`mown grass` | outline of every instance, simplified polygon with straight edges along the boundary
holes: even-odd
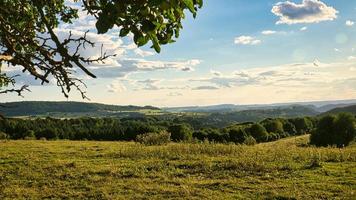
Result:
[[[308,136],[302,136],[254,146],[246,146],[215,144],[177,144],[173,143],[165,146],[145,146],[135,143],[113,142],[38,141],[12,141],[0,142],[0,199],[38,199],[42,198],[59,199],[204,199],[354,199],[356,195],[356,145],[342,149],[334,148],[316,148],[306,146]]]

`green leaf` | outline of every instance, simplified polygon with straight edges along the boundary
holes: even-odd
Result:
[[[156,26],[154,23],[148,20],[144,20],[142,23],[142,31],[146,32],[150,32],[154,30],[155,30]]]
[[[137,43],[135,43],[139,46],[137,47],[144,46],[146,43],[147,45],[147,43],[149,40],[150,39],[146,36],[147,37],[143,36],[141,38],[140,36],[137,40]]]
[[[203,4],[203,0],[196,0],[197,5],[198,3],[199,8],[202,8]]]
[[[99,34],[101,34],[106,33],[109,29],[113,27],[113,25],[114,24],[110,23],[110,19],[109,21],[108,18],[107,14],[101,13],[99,16],[99,18],[97,22],[96,23],[96,27]]]
[[[120,32],[119,36],[122,37],[123,37],[127,36],[130,31],[129,29],[123,28],[120,30]]]
[[[153,44],[151,48],[154,48],[157,53],[160,53],[161,49],[159,42],[159,41],[156,35],[152,34],[150,36]]]
[[[181,0],[185,5],[192,13],[196,13],[196,11],[194,5],[193,0]]]

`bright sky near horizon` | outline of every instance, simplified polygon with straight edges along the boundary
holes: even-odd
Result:
[[[72,25],[62,25],[55,31],[64,37],[71,28],[74,34],[80,35],[87,30],[92,30],[88,37],[97,43],[97,48],[87,50],[83,53],[88,56],[94,56],[100,53],[100,44],[104,44],[105,50],[109,53],[116,53],[118,56],[109,60],[104,64],[88,67],[98,76],[97,80],[83,77],[88,87],[86,91],[92,102],[125,105],[184,106],[190,105],[235,104],[258,104],[323,100],[356,99],[356,0],[292,0],[288,1],[276,0],[253,1],[243,0],[204,0],[204,6],[198,13],[197,18],[187,17],[180,37],[177,42],[163,47],[161,53],[157,54],[148,47],[138,48],[134,45],[131,38],[119,38],[117,29],[105,35],[95,35],[95,21],[82,13],[79,19]],[[61,93],[59,88],[52,84],[40,86],[40,82],[33,80],[29,77],[22,77],[17,84],[30,84],[32,92],[26,93],[24,99],[13,94],[1,96],[1,102],[31,100],[44,100],[59,101],[66,100]],[[83,101],[78,93],[73,90],[68,101]],[[16,73],[16,68],[4,68],[10,73]]]

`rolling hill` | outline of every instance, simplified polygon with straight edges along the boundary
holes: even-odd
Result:
[[[328,111],[329,112],[323,113],[326,114],[335,114],[343,112],[346,112],[351,113],[356,115],[356,105],[350,105],[352,106],[348,106],[340,108],[336,108]]]
[[[328,109],[332,109],[328,113],[349,112],[356,113],[355,109],[356,105],[340,108],[338,107],[349,105],[350,102],[311,102],[288,104],[252,105],[240,105],[226,104],[211,106],[198,106],[174,108],[159,108],[151,106],[135,106],[131,105],[123,106],[94,103],[74,102],[70,101],[66,102],[32,101],[17,102],[0,103],[0,114],[9,117],[47,117],[47,116],[60,118],[85,117],[142,117],[146,115],[153,115],[162,114],[169,117],[177,117],[183,115],[182,118],[187,120],[191,114],[198,113],[210,124],[220,124],[223,120],[224,123],[252,121],[258,121],[265,118],[286,117],[312,116],[317,115]]]
[[[113,116],[131,113],[131,114],[138,114],[145,110],[155,111],[159,111],[160,109],[155,107],[149,106],[142,107],[129,105],[130,106],[123,106],[109,105],[94,103],[72,102],[57,102],[35,101],[25,101],[21,102],[0,103],[0,111],[3,115],[11,117],[24,116],[45,116],[60,117],[65,116],[69,117],[82,116]]]

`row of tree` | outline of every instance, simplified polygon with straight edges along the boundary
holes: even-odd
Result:
[[[5,119],[0,121],[0,131],[8,135],[12,139],[36,138],[82,140],[108,140],[115,141],[122,140],[126,141],[135,140],[137,136],[141,134],[159,132],[165,129],[172,134],[171,139],[175,141],[191,140],[193,137],[200,140],[206,140],[218,142],[233,142],[240,143],[245,136],[253,136],[259,142],[269,141],[292,135],[298,135],[308,133],[315,125],[313,118],[277,119],[267,119],[259,123],[245,123],[235,124],[222,129],[214,128],[206,128],[194,130],[190,124],[186,123],[177,123],[176,120],[163,120],[155,118],[147,117],[146,118],[136,119],[100,118],[53,119],[55,118],[19,119]]]
[[[273,119],[269,118],[257,123],[250,122],[233,124],[224,128],[204,128],[195,130],[189,123],[177,123],[176,120],[164,120],[156,118],[148,117],[137,119],[99,118],[56,119],[52,118],[22,119],[6,119],[0,120],[0,132],[8,138],[13,139],[39,139],[44,138],[50,140],[58,139],[81,140],[118,141],[132,141],[137,139],[139,135],[150,133],[161,133],[165,131],[171,134],[170,137],[172,141],[189,141],[193,139],[203,141],[227,143],[231,142],[236,143],[244,143],[249,144],[273,141],[287,137],[312,133],[311,143],[320,146],[324,146],[336,144],[337,146],[348,145],[355,137],[355,116],[348,114],[340,114],[336,116],[331,115],[320,118],[322,119],[309,117],[285,119],[281,118]]]

